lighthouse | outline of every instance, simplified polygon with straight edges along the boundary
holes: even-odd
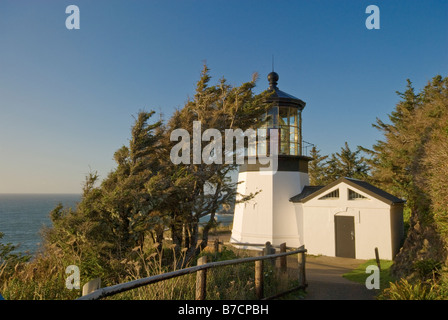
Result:
[[[235,204],[233,227],[230,241],[237,247],[248,248],[259,248],[268,241],[275,246],[285,242],[288,246],[297,247],[303,244],[302,220],[300,215],[296,212],[294,204],[289,201],[293,196],[300,194],[305,186],[309,185],[308,164],[311,158],[302,155],[302,112],[306,104],[304,101],[280,90],[278,86],[279,75],[275,72],[270,72],[268,76],[270,95],[268,99],[270,107],[264,115],[264,124],[262,128],[257,128],[258,138],[264,135],[263,139],[257,139],[255,149],[248,153],[243,164],[239,166],[237,192],[239,196],[258,193],[254,198],[244,203]],[[256,161],[252,158],[260,154],[275,154],[277,162],[271,172],[266,172],[266,168],[261,161]],[[271,145],[270,140],[277,137],[277,143]],[[274,145],[277,150],[269,150]],[[275,129],[276,135],[270,133]]]

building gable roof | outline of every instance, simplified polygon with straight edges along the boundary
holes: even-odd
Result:
[[[295,196],[290,199],[291,202],[303,202],[302,200],[313,194],[318,191],[322,188],[324,188],[324,186],[305,186],[300,194],[299,194]]]
[[[312,199],[339,184],[344,182],[350,186],[359,190],[365,193],[374,198],[391,205],[405,202],[404,200],[397,197],[364,181],[358,180],[356,179],[343,177],[331,183],[326,186],[305,186],[301,193],[289,199],[291,202],[300,203],[304,203]]]

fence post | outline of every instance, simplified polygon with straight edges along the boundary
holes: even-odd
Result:
[[[205,300],[206,296],[206,275],[207,269],[203,269],[205,270],[201,270],[197,271],[196,280],[196,300]],[[198,259],[197,265],[202,265],[207,263],[207,256],[203,256]]]
[[[101,288],[101,278],[96,278],[92,280],[91,280],[85,284],[84,285],[82,289],[82,294],[83,296],[88,294],[96,290]]]
[[[378,249],[379,248],[375,247],[375,253],[376,261],[379,271],[381,271],[381,267],[380,262]]]
[[[255,261],[255,291],[257,299],[262,299],[264,295],[263,275],[263,260],[259,260]]]
[[[263,250],[263,255],[268,255],[275,254],[275,247],[274,249],[269,241],[268,240],[265,244],[265,248]]]
[[[269,241],[265,243],[265,248],[263,250],[263,255],[270,255],[275,254],[275,250],[276,251],[274,247],[273,248],[271,244]],[[274,266],[275,266],[275,258],[271,259],[269,259],[270,263]]]
[[[219,241],[220,240],[216,239],[214,241],[214,251],[215,253],[219,253]]]
[[[286,272],[287,268],[287,257],[285,256],[281,257],[280,258],[280,271],[282,272]],[[280,253],[282,253],[286,252],[286,243],[282,243],[281,245],[280,243]]]
[[[298,254],[298,271],[299,273],[298,278],[299,282],[299,286],[305,287],[306,285],[305,262],[306,257],[305,252],[301,252],[299,253]],[[304,249],[304,245],[298,248],[300,249]]]

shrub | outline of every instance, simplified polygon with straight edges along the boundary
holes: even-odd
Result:
[[[434,300],[439,299],[439,295],[435,286],[428,283],[418,282],[414,284],[409,283],[406,279],[402,279],[399,281],[394,283],[390,283],[390,287],[384,290],[379,297],[379,299],[384,300]]]
[[[420,277],[420,278],[425,279],[433,276],[438,274],[442,265],[442,263],[433,259],[426,259],[424,260],[419,260],[415,262],[414,261],[413,267],[414,271],[416,271]]]

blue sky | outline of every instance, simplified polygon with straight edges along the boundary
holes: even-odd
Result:
[[[301,1],[230,0],[104,1],[32,1],[0,0],[0,193],[79,193],[86,173],[96,169],[103,179],[114,166],[113,153],[129,140],[133,116],[140,110],[154,110],[168,117],[192,95],[205,60],[211,69],[212,83],[223,77],[236,86],[250,80],[253,72],[259,72],[258,92],[268,87],[266,76],[271,70],[271,56],[275,55],[275,71],[280,75],[279,88],[306,101],[307,105],[303,113],[303,139],[316,144],[324,155],[339,151],[346,140],[354,150],[358,144],[369,148],[382,136],[371,125],[377,117],[385,120],[398,101],[397,91],[404,91],[407,78],[411,79],[418,91],[436,74],[446,76],[448,64],[448,1],[313,0]],[[366,7],[373,4],[380,8],[380,30],[369,30],[365,27]],[[80,8],[80,30],[67,30],[65,8],[72,3]]]

